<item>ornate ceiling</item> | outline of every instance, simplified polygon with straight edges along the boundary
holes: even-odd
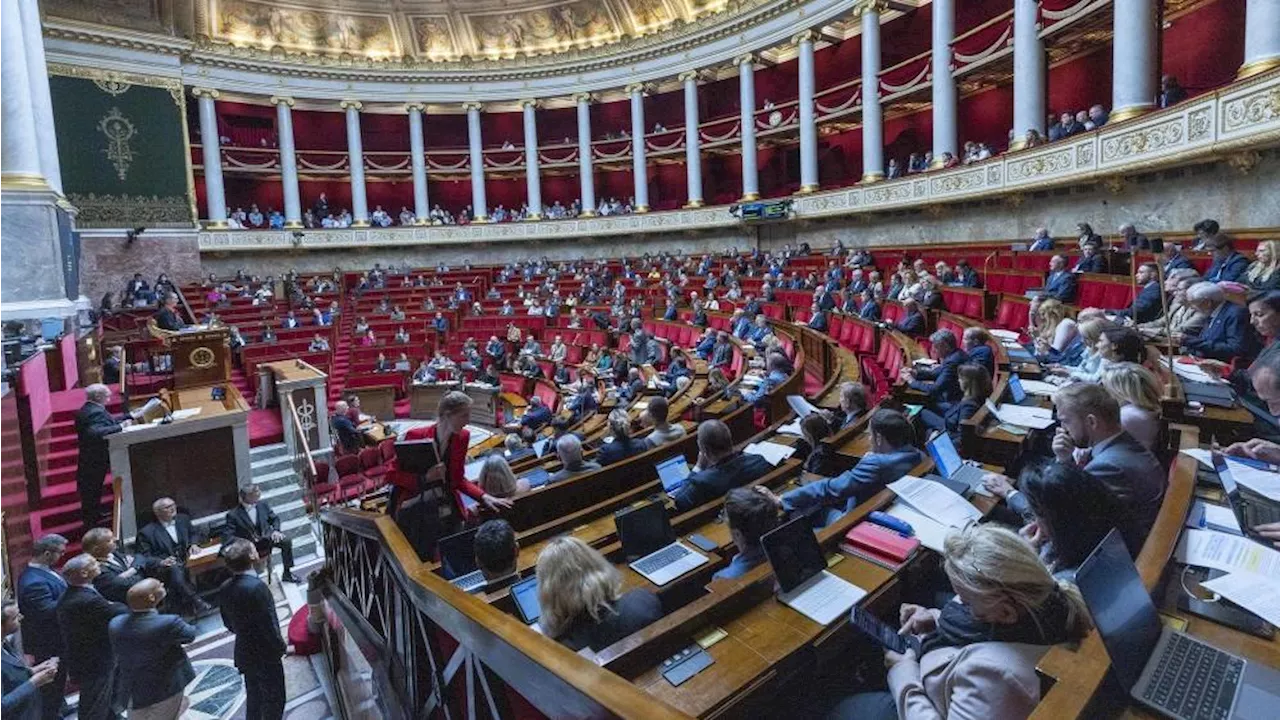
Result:
[[[354,60],[440,62],[528,57],[598,48],[680,27],[712,15],[759,7],[759,0],[181,0],[41,0],[46,18],[77,21],[141,32],[170,34],[204,43],[262,50],[278,56],[346,57]]]

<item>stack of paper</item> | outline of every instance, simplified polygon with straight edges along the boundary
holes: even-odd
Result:
[[[1051,396],[1057,391],[1058,387],[1052,383],[1041,381],[1022,379],[1020,377],[1020,382],[1023,388],[1027,393],[1032,395]]]
[[[788,435],[802,438],[803,434],[800,427],[801,419],[797,419],[778,428],[778,434]]]
[[[821,409],[813,405],[801,395],[787,395],[787,401],[792,411],[796,413],[799,418],[803,418]]]
[[[1196,500],[1186,520],[1186,527],[1213,530],[1239,536],[1243,534],[1236,517],[1230,508],[1207,503],[1203,500]]]
[[[1232,572],[1243,572],[1262,576],[1272,583],[1280,582],[1280,552],[1249,539],[1211,530],[1189,529],[1182,534],[1174,556],[1178,561],[1186,564]]]
[[[1179,377],[1190,381],[1214,384],[1224,384],[1226,381],[1214,375],[1209,374],[1197,365],[1183,362],[1179,362],[1175,359],[1166,359],[1165,362]]]
[[[1050,427],[1054,422],[1051,410],[1045,408],[1020,406],[1006,403],[999,405],[996,409],[997,418],[1002,422],[1034,429],[1044,429]]]
[[[1014,331],[999,329],[990,329],[989,333],[1003,342],[1006,341],[1011,341],[1016,342],[1020,334]]]
[[[743,448],[743,452],[760,455],[773,465],[776,466],[791,456],[795,452],[795,448],[781,444],[765,441],[766,442],[752,443]]]
[[[960,528],[980,520],[982,516],[980,511],[960,495],[940,483],[906,475],[887,486],[893,491],[906,503],[923,515],[949,527]]]
[[[943,553],[945,540],[951,528],[928,517],[918,512],[900,500],[890,506],[885,512],[909,524],[912,528],[914,537],[918,539],[922,545],[938,553]]]
[[[1225,459],[1232,477],[1235,481],[1272,500],[1280,502],[1280,473],[1257,466],[1263,463],[1255,460],[1236,458],[1228,456]],[[1194,458],[1201,464],[1210,469],[1214,468],[1211,451],[1199,448],[1182,449],[1181,453]],[[1267,468],[1275,467],[1267,464]]]
[[[1242,572],[1238,572],[1201,583],[1202,587],[1218,593],[1234,603],[1257,615],[1273,625],[1280,625],[1280,593],[1276,593],[1276,583],[1264,577]]]

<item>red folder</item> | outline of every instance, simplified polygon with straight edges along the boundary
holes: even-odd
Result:
[[[905,537],[894,531],[870,522],[862,522],[849,530],[844,538],[849,546],[872,559],[891,565],[901,565],[915,553],[920,544],[919,539],[912,537]]]

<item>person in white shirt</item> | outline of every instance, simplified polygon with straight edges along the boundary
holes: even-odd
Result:
[[[416,216],[403,205],[399,217],[399,221],[400,225],[405,226],[416,224]]]
[[[652,396],[644,412],[644,420],[653,425],[653,430],[646,439],[648,446],[654,448],[680,438],[686,434],[685,428],[679,424],[672,424],[668,423],[669,407],[667,399],[661,396]]]
[[[387,227],[391,225],[391,219],[388,213],[378,204],[371,216],[371,220],[374,225],[380,227]]]
[[[549,351],[549,357],[554,362],[564,361],[567,355],[567,346],[564,344],[562,336],[556,335]]]

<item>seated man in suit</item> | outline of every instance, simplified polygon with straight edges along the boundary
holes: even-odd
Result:
[[[43,694],[53,682],[59,671],[59,658],[51,658],[34,666],[29,665],[24,656],[16,651],[11,644],[10,637],[18,632],[23,618],[15,601],[5,599],[2,606],[2,630],[4,641],[0,653],[2,660],[3,696],[0,707],[5,720],[40,720],[44,716],[43,703]]]
[[[1075,273],[1101,273],[1105,272],[1105,261],[1100,251],[1100,245],[1092,242],[1088,242],[1083,245],[1081,258],[1072,270]]]
[[[192,551],[203,539],[187,515],[178,513],[176,502],[170,497],[160,497],[152,503],[152,511],[156,519],[140,529],[135,540],[139,553],[161,568],[180,568],[183,572],[174,572],[170,577],[174,582],[166,588],[174,594],[175,606],[186,612],[197,616],[210,611],[212,607],[196,595],[195,588],[185,570],[185,564]]]
[[[1165,245],[1163,258],[1164,266],[1164,275],[1168,278],[1175,270],[1184,269],[1195,269],[1189,258],[1182,253],[1180,245],[1170,243]]]
[[[565,433],[556,440],[555,447],[557,455],[562,465],[562,469],[551,475],[549,482],[558,482],[589,472],[600,470],[601,466],[598,462],[583,460],[583,451],[580,438],[575,433]]]
[[[527,427],[532,431],[536,432],[550,422],[553,416],[551,410],[544,405],[541,397],[535,395],[529,398],[529,404],[525,412],[518,421],[507,425],[503,428],[512,431]]]
[[[948,330],[938,330],[930,338],[931,343],[930,356],[938,362],[935,367],[904,368],[902,372],[903,379],[913,389],[925,394],[927,404],[936,412],[941,413],[945,411],[947,405],[960,399],[962,395],[958,379],[958,367],[968,361],[968,355],[959,348],[954,334]]]
[[[760,541],[762,535],[776,528],[779,524],[777,508],[768,498],[747,488],[734,488],[727,493],[724,506],[726,519],[737,552],[730,564],[713,575],[713,579],[737,579],[766,560]]]
[[[348,454],[358,452],[362,444],[362,437],[350,415],[350,405],[345,401],[337,401],[334,406],[334,411],[330,419],[334,431],[341,451]]]
[[[594,386],[590,384],[584,384],[566,401],[564,406],[571,414],[572,421],[576,422],[595,413],[598,407]]]
[[[1037,228],[1035,236],[1028,250],[1033,252],[1052,251],[1054,248],[1054,241],[1046,227]]]
[[[1066,256],[1058,254],[1052,257],[1049,264],[1049,274],[1043,292],[1044,297],[1052,298],[1067,304],[1074,302],[1077,290],[1077,281],[1074,274],[1066,270],[1067,262]]]
[[[1163,309],[1159,284],[1157,277],[1157,266],[1153,263],[1142,263],[1137,272],[1135,278],[1140,289],[1130,308],[1122,309],[1116,312],[1117,317],[1131,318],[1137,323],[1144,323],[1152,321],[1161,316]]]
[[[881,314],[880,302],[873,288],[868,288],[862,292],[862,303],[858,310],[858,316],[862,319],[874,322],[880,320]]]
[[[252,541],[260,556],[268,557],[273,548],[280,548],[283,566],[282,581],[293,583],[299,582],[292,574],[293,558],[292,540],[281,531],[281,521],[274,511],[261,499],[261,491],[257,484],[252,483],[239,489],[240,504],[226,513],[221,539],[224,546],[237,537]]]
[[[186,325],[181,319],[178,312],[178,298],[175,294],[169,293],[163,299],[162,307],[156,311],[153,316],[157,326],[162,330],[173,332],[181,331]]]
[[[969,288],[978,288],[982,287],[982,281],[976,269],[965,259],[960,259],[956,265],[956,275],[955,279],[951,284]]]
[[[36,664],[42,663],[61,654],[61,645],[56,607],[67,588],[67,583],[54,567],[65,553],[68,542],[66,538],[57,534],[49,534],[36,539],[32,545],[32,557],[18,577],[16,588],[16,597],[21,614],[27,621],[30,632],[24,633],[24,651],[32,656]],[[64,705],[63,694],[65,688],[66,670],[63,664],[53,682],[41,689],[43,713],[46,720],[57,720]]]
[[[924,334],[927,326],[925,317],[916,300],[908,298],[902,301],[904,313],[901,319],[896,323],[895,328],[908,336],[917,337]]]
[[[1119,402],[1101,384],[1075,383],[1059,389],[1053,399],[1060,425],[1052,442],[1053,453],[1058,462],[1078,466],[1108,487],[1120,504],[1121,516],[1127,519],[1125,526],[1119,528],[1129,548],[1140,549],[1160,509],[1166,487],[1166,473],[1159,460],[1121,426]],[[1032,516],[1027,498],[1015,489],[1011,479],[991,473],[983,482],[993,494],[1005,498],[1010,508],[1027,518]]]
[[[767,403],[769,394],[780,385],[785,382],[789,374],[786,370],[786,356],[780,353],[771,353],[766,360],[766,374],[758,385],[751,389],[744,386],[741,389],[743,399],[748,403],[763,408]]]
[[[628,370],[625,383],[618,387],[617,392],[618,399],[625,402],[629,402],[638,398],[644,392],[645,384],[640,368],[632,366]]]
[[[732,363],[733,355],[733,345],[727,332],[718,332],[717,339],[712,351],[710,366],[712,368],[718,368],[727,367]]]
[[[716,331],[710,328],[707,328],[693,349],[694,354],[704,360],[710,360],[714,348],[716,343]]]
[[[1225,281],[1238,282],[1248,269],[1249,261],[1245,256],[1235,250],[1231,240],[1222,234],[1217,234],[1208,241],[1208,247],[1212,250],[1213,261],[1205,274],[1204,279],[1209,282],[1221,282]]]
[[[608,417],[608,426],[613,439],[601,446],[597,454],[597,460],[601,466],[608,466],[649,449],[646,441],[632,436],[630,417],[624,409],[619,408],[612,411]]]
[[[111,619],[129,612],[124,604],[106,599],[94,587],[94,581],[100,572],[98,561],[87,552],[69,559],[63,569],[69,587],[57,605],[58,624],[62,641],[61,663],[80,688],[77,716],[84,720],[97,720],[117,717],[116,700],[118,680],[115,661],[108,636],[108,626]]]
[[[182,646],[195,640],[199,631],[176,615],[156,613],[166,596],[165,586],[158,580],[147,578],[130,589],[127,598],[129,613],[112,618],[108,627],[108,635],[117,661],[122,682],[122,702],[131,709],[130,717],[160,718],[179,718],[188,703],[183,689],[195,679],[195,672]]]
[[[474,553],[477,567],[485,577],[485,592],[493,592],[518,580],[517,563],[519,552],[519,546],[513,527],[504,519],[492,519],[481,525],[475,536],[474,543]]]
[[[1187,291],[1187,303],[1209,319],[1198,335],[1187,335],[1183,337],[1182,345],[1188,353],[1199,357],[1228,362],[1235,358],[1248,358],[1255,348],[1254,334],[1248,319],[1248,312],[1244,307],[1227,301],[1224,290],[1214,282],[1202,282],[1191,286]]]
[[[810,513],[815,527],[824,527],[880,491],[888,484],[909,473],[922,459],[922,453],[912,445],[913,433],[909,420],[902,413],[892,410],[879,410],[872,417],[868,427],[871,437],[871,452],[866,455],[851,469],[836,477],[812,483],[777,496],[765,488],[758,487],[757,491],[771,499],[777,508],[789,514]]]
[[[725,424],[718,420],[703,420],[697,430],[698,459],[692,473],[685,479],[684,483],[672,496],[676,512],[683,512],[723,496],[732,488],[739,487],[759,478],[771,471],[773,467],[767,460],[758,455],[740,452],[734,449],[731,432]]]
[[[1135,226],[1129,223],[1122,224],[1118,231],[1125,246],[1131,250],[1149,250],[1151,246],[1147,236],[1137,232]]]
[[[826,332],[828,328],[828,323],[827,312],[820,307],[817,303],[813,303],[810,308],[811,316],[807,324],[809,328],[819,332]]]
[[[741,340],[746,340],[752,331],[752,320],[740,310],[735,310],[732,315],[729,322],[729,326],[732,333],[735,337]]]
[[[978,326],[970,326],[964,330],[962,338],[962,349],[968,357],[967,362],[978,364],[987,370],[988,374],[994,378],[995,372],[995,361],[994,352],[990,345],[992,338],[985,328]]]

